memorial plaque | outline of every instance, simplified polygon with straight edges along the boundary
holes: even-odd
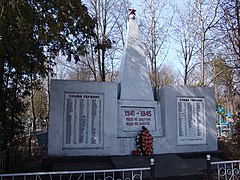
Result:
[[[142,126],[144,126],[150,130],[154,130],[156,129],[155,116],[155,109],[152,107],[142,108],[144,107],[122,107],[121,110],[122,117],[123,123],[123,131],[138,131],[140,130]]]
[[[206,129],[205,108],[205,99],[203,98],[194,98],[182,97],[178,97],[177,100],[177,122],[178,128],[177,126],[178,132],[178,145],[201,144],[206,144]]]
[[[64,141],[63,143],[65,148],[94,148],[103,146],[103,94],[75,93],[65,93],[65,98],[64,121]]]

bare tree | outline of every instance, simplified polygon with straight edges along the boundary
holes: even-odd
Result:
[[[239,81],[240,82],[240,54],[240,16],[239,18],[240,10],[240,4],[239,0],[221,0],[220,9],[220,16],[221,18],[218,24],[218,33],[217,31],[219,37],[218,42],[218,56],[222,59],[224,66],[222,66],[222,70],[226,65],[229,73],[230,71],[232,76],[228,75],[227,76],[225,71],[220,71],[219,76],[223,78],[226,82],[223,86],[221,85],[224,96],[229,105],[232,112],[236,112],[239,103],[240,91]]]
[[[119,64],[120,58],[120,54],[122,53],[124,41],[123,42],[124,33],[126,29],[127,17],[127,10],[126,6],[129,4],[128,0],[86,0],[87,5],[92,15],[96,21],[96,28],[95,26],[96,37],[91,41],[97,44],[96,48],[90,47],[89,49],[89,53],[83,62],[89,66],[94,75],[95,80],[103,81],[110,80],[114,80],[116,73],[114,68]],[[111,74],[110,76],[107,74]]]
[[[122,54],[128,18],[128,9],[130,6],[129,0],[84,0],[84,4],[85,3],[92,17],[95,19],[96,23],[95,29],[96,35],[95,37],[89,39],[90,42],[87,48],[87,53],[83,56],[78,56],[77,63],[71,62],[65,62],[60,59],[55,61],[58,65],[57,68],[61,71],[58,71],[58,78],[72,79],[96,81],[115,81],[116,77],[118,74],[117,70]],[[63,74],[60,76],[59,72]]]
[[[223,34],[225,35],[224,39],[228,49],[232,51],[232,55],[235,54],[236,60],[239,60],[240,54],[240,19],[239,15],[240,11],[240,2],[237,0],[222,0],[221,5],[222,14],[221,29]]]
[[[185,5],[183,10],[176,7],[176,19],[174,24],[173,25],[173,30],[174,34],[173,38],[177,44],[180,48],[177,51],[180,57],[180,61],[183,66],[184,71],[183,75],[184,85],[189,85],[190,83],[189,79],[192,71],[195,70],[196,65],[199,65],[196,61],[196,56],[198,52],[197,43],[198,43],[197,36],[198,29],[196,25],[196,19],[194,15],[194,13],[195,13],[191,7],[191,2],[187,2]]]
[[[145,52],[148,60],[149,60],[150,64],[149,64],[151,72],[150,73],[151,77],[151,81],[154,88],[159,86],[158,82],[159,82],[158,70],[161,65],[165,59],[168,51],[169,44],[169,40],[168,38],[170,26],[172,22],[172,15],[168,16],[167,17],[165,13],[168,9],[168,13],[170,10],[168,4],[168,2],[164,0],[144,0],[142,3],[142,8],[143,14],[141,20],[140,30],[142,33],[143,39],[143,43],[145,48]]]
[[[157,84],[159,84],[159,88],[160,87],[164,85],[174,85],[179,84],[179,80],[177,75],[173,68],[172,69],[172,65],[168,63],[167,65],[166,63],[162,65],[158,71],[158,74],[157,75],[159,76]]]
[[[207,54],[206,52],[209,47],[210,43],[214,39],[210,37],[213,34],[210,34],[210,30],[217,24],[219,20],[218,16],[218,12],[220,1],[221,0],[194,0],[193,7],[192,7],[195,12],[195,15],[198,19],[197,25],[199,29],[198,34],[198,35],[200,42],[200,64],[201,74],[200,85],[203,86],[205,85],[205,70],[206,58]]]

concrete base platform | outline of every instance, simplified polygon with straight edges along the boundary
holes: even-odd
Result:
[[[154,157],[155,163],[154,170],[155,178],[158,179],[180,179],[184,177],[184,179],[188,178],[193,179],[193,178],[204,179],[205,175],[205,173],[200,171],[192,166],[190,163],[181,158],[175,154],[166,154],[164,155],[154,155],[150,157],[143,156],[143,157],[139,156],[113,157],[111,158],[113,162],[113,163],[117,169],[125,168],[144,167],[149,167],[150,165],[150,159]]]
[[[150,167],[150,159],[154,158],[155,162],[154,171],[155,175],[155,179],[185,179],[183,180],[194,179],[200,180],[206,178],[206,172],[207,166],[206,157],[204,153],[202,155],[198,155],[190,154],[186,155],[180,154],[181,155],[173,154],[165,154],[149,156],[102,156],[93,156],[85,157],[87,156],[79,157],[49,157],[43,160],[43,171],[60,171],[93,170],[116,169],[129,168]],[[219,159],[219,155],[215,156],[210,153],[213,161],[217,161],[222,159]],[[150,171],[144,174],[144,179],[150,179]]]

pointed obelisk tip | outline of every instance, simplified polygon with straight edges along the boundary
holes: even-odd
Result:
[[[129,18],[131,19],[135,19],[136,14],[136,10],[134,8],[130,8],[128,9],[129,13]]]

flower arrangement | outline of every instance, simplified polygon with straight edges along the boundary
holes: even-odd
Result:
[[[132,155],[142,155],[140,156],[144,155],[149,156],[153,154],[153,138],[151,134],[148,129],[144,126],[142,126],[142,129],[138,134],[135,139],[136,141],[137,150],[133,150],[132,153]]]

